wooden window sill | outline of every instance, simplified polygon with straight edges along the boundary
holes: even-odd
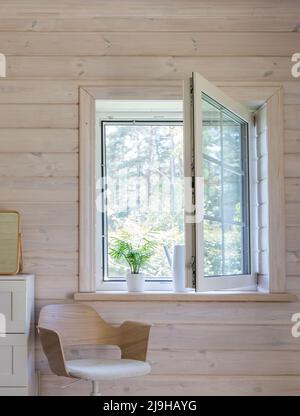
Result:
[[[197,302],[199,301],[204,302],[291,302],[297,300],[297,296],[291,293],[274,293],[252,292],[208,292],[202,293],[189,291],[181,293],[167,292],[149,291],[141,293],[137,293],[121,291],[104,291],[100,292],[83,292],[74,294],[74,299],[78,301],[158,301]]]

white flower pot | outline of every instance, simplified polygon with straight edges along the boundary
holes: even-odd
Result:
[[[142,292],[144,291],[145,283],[145,278],[144,274],[138,273],[140,274],[134,274],[128,273],[127,276],[127,282],[128,292]]]
[[[175,245],[174,248],[172,267],[173,275],[173,283],[174,291],[177,292],[184,292],[186,291],[185,284],[185,246],[183,245]]]

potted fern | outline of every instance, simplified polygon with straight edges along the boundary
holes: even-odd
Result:
[[[150,237],[146,235],[136,241],[130,241],[130,236],[126,233],[124,233],[121,238],[112,237],[112,244],[108,254],[117,262],[126,262],[129,267],[130,271],[127,275],[127,286],[129,292],[143,292],[145,284],[145,275],[140,270],[146,265],[154,253],[156,244]]]

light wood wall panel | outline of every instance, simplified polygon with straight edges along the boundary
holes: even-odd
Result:
[[[278,16],[258,16],[254,19],[248,16],[231,16],[229,20],[221,17],[213,17],[207,18],[202,16],[186,18],[184,17],[175,17],[171,19],[164,17],[134,17],[130,16],[124,17],[108,17],[95,16],[91,18],[79,16],[74,18],[64,17],[57,17],[49,15],[49,17],[37,16],[33,16],[10,18],[0,18],[0,31],[27,32],[117,32],[205,32],[238,32],[242,31],[251,32],[299,32],[299,15]]]
[[[295,290],[299,292],[299,290],[300,276],[296,276],[298,275],[294,276],[288,276],[287,281],[287,286],[288,290],[292,291],[296,291]]]
[[[118,326],[124,319],[124,312],[126,309],[126,319],[131,320],[139,321],[143,319],[154,324],[198,324],[213,325],[216,323],[224,325],[243,325],[247,326],[252,325],[289,325],[292,314],[298,311],[299,307],[298,302],[293,302],[285,304],[281,303],[261,303],[235,302],[230,304],[222,302],[213,302],[209,303],[201,302],[173,302],[169,301],[161,302],[156,301],[150,302],[139,301],[122,303],[120,308],[120,303],[115,301],[108,301],[104,302],[86,302],[91,306],[106,320]],[[44,299],[36,299],[36,319],[38,316],[41,308],[50,302]],[[53,304],[62,303],[62,301],[53,299]],[[141,318],[141,313],[142,308],[144,314],[142,319]]]
[[[102,385],[102,391],[103,395],[112,395],[116,396],[121,395],[153,396],[157,395],[192,396],[213,396],[218,395],[223,396],[232,395],[233,391],[235,396],[258,396],[271,395],[276,396],[280,395],[299,396],[300,392],[299,386],[300,380],[300,376],[244,376],[201,376],[197,375],[189,376],[171,376],[167,374],[162,376],[151,375],[144,378],[122,380],[122,383],[118,382],[104,382]],[[41,395],[57,396],[68,395],[72,396],[85,395],[89,395],[90,391],[90,383],[81,381],[66,389],[60,388],[69,384],[69,379],[61,378],[51,375],[44,375],[42,378],[42,384]]]
[[[261,376],[261,374],[271,376],[286,375],[287,370],[292,375],[298,376],[300,367],[298,357],[299,351],[231,351],[225,350],[221,351],[201,350],[189,351],[188,353],[184,350],[166,350],[151,350],[148,359],[152,367],[152,375],[159,375],[179,376],[190,375],[213,375],[217,376],[222,375],[240,375]],[[97,358],[100,356],[106,359],[110,359],[119,358],[119,352],[114,349],[101,349],[97,348],[81,349],[74,348],[67,353],[68,359],[78,359],[88,357]],[[43,370],[43,374],[47,374],[51,375],[51,371],[40,348],[37,348],[36,352],[38,365]]]
[[[285,125],[286,129],[295,130],[300,130],[300,105],[286,105],[285,108]]]
[[[74,227],[66,226],[52,226],[39,225],[33,227],[23,226],[23,240],[24,250],[30,251],[45,250],[59,251],[62,250],[67,251],[74,252],[78,251],[78,229]]]
[[[295,227],[300,226],[300,204],[296,202],[294,203],[286,203],[286,225],[291,227],[293,226]]]
[[[24,268],[26,271],[29,270],[33,273],[37,275],[37,279],[41,275],[56,275],[60,276],[65,275],[78,275],[78,252],[62,251],[38,250],[33,251],[24,251]]]
[[[300,224],[297,224],[297,226],[288,226],[286,232],[286,246],[288,251],[296,251],[299,249],[300,241],[300,228],[299,226]]]
[[[69,202],[78,201],[78,178],[74,177],[23,177],[21,176],[17,177],[14,175],[8,180],[6,176],[0,176],[1,202],[6,201],[6,204],[13,206],[15,202],[55,202],[53,203],[62,202]]]
[[[78,129],[48,129],[30,128],[26,129],[20,128],[12,128],[8,129],[1,129],[0,153],[30,153],[28,152],[37,153],[78,153]]]
[[[196,56],[200,53],[205,56],[285,56],[289,57],[296,51],[300,41],[300,33],[239,33],[238,37],[236,33],[226,32],[221,33],[217,32],[187,33],[166,32],[162,33],[152,32],[140,32],[139,34],[128,32],[77,33],[59,32],[36,33],[30,32],[23,33],[13,32],[2,32],[0,39],[0,50],[6,55],[30,55],[97,56]]]
[[[284,98],[285,104],[300,104],[300,87],[299,82],[297,83],[294,82],[295,80],[291,82],[285,82],[284,85]]]
[[[61,275],[43,274],[39,275],[39,278],[36,282],[35,289],[37,298],[47,299],[50,304],[52,299],[61,299],[63,302],[67,299],[72,299],[74,292],[78,290],[78,274],[70,275],[65,273]],[[43,361],[45,362],[45,357],[43,357]]]
[[[288,178],[298,178],[300,175],[300,154],[286,154],[284,159],[285,171],[285,177]]]
[[[118,95],[138,84],[145,87],[145,94],[151,94],[149,86],[161,89],[159,82],[165,80],[170,87],[170,98],[177,98],[181,91],[181,80],[190,76],[192,71],[197,71],[252,108],[260,105],[282,85],[284,91],[286,236],[287,240],[286,267],[288,289],[300,295],[300,209],[300,81],[292,78],[290,56],[297,51],[300,43],[300,6],[298,0],[254,0],[243,2],[236,0],[163,0],[151,2],[151,9],[147,0],[55,0],[44,2],[37,0],[0,0],[0,51],[7,54],[7,78],[0,79],[0,209],[18,209],[22,216],[25,251],[25,270],[36,274],[36,315],[44,304],[72,302],[72,293],[78,289],[78,86],[115,84]],[[290,336],[290,322],[292,314],[299,311],[300,302],[282,304],[248,303],[121,302],[91,302],[97,310],[108,321],[118,324],[125,319],[142,320],[154,324],[150,342],[149,359],[153,366],[153,374],[141,380],[103,383],[103,394],[233,395],[300,394],[299,363],[299,342]],[[90,383],[80,382],[65,389],[59,389],[70,381],[51,375],[37,340],[37,368],[41,370],[41,394],[75,395],[89,394]],[[75,347],[71,352],[75,358],[100,352],[94,348],[80,352]],[[110,351],[101,351],[107,357]]]
[[[30,103],[41,103],[45,104],[52,103],[69,104],[78,103],[78,91],[76,83],[62,81],[60,80],[55,81],[47,80],[49,81],[23,80],[18,80],[12,81],[5,79],[1,79],[0,88],[0,103],[8,104],[9,103],[15,104],[20,103],[28,103],[28,98],[30,95]]]
[[[48,153],[33,152],[29,153],[0,153],[0,175],[3,177],[43,177],[64,176],[62,177],[71,176],[78,176],[78,159],[76,154],[70,153]]]
[[[242,4],[239,0],[205,0],[197,1],[196,5],[194,0],[185,0],[184,4],[181,0],[162,0],[149,3],[149,0],[112,0],[108,2],[105,0],[87,0],[83,3],[79,0],[53,0],[49,3],[45,4],[39,0],[16,0],[13,2],[10,0],[2,0],[0,8],[2,17],[8,18],[13,17],[26,17],[34,15],[52,18],[54,13],[56,17],[87,17],[91,19],[97,17],[123,17],[127,18],[134,17],[162,17],[172,19],[176,17],[187,18],[204,17],[209,19],[219,17],[228,19],[228,15],[235,17],[261,18],[272,17],[278,17],[295,16],[299,16],[299,6],[297,0],[287,0],[283,3],[279,0],[252,0]]]
[[[10,79],[39,77],[55,79],[111,79],[129,79],[133,80],[152,79],[177,80],[189,77],[192,71],[196,71],[212,81],[279,81],[289,81],[293,80],[291,73],[291,65],[289,57],[235,57],[202,57],[200,51],[198,57],[133,57],[105,56],[101,57],[95,56],[90,57],[86,56],[78,57],[50,56],[7,56],[7,75]]]
[[[54,105],[42,104],[44,105],[30,104],[26,105],[20,104],[0,104],[0,128],[33,128],[31,127],[40,128],[78,128],[78,105]]]
[[[286,178],[285,183],[285,197],[287,202],[300,202],[300,178],[294,178]]]
[[[285,153],[292,153],[292,154],[296,153],[300,153],[300,130],[286,130],[285,133]]]
[[[53,225],[60,226],[78,226],[78,204],[75,202],[54,202],[56,203],[46,202],[29,203],[23,202],[13,202],[7,203],[0,201],[0,210],[11,210],[13,208],[21,213],[22,221],[22,226],[39,226],[48,227]]]
[[[295,251],[287,252],[287,266],[286,264],[287,275],[290,276],[300,275],[300,250]]]
[[[167,374],[171,376],[194,375],[232,375],[234,376],[247,374],[251,376],[272,375],[276,376],[281,375],[286,375],[287,369],[291,375],[299,375],[299,368],[298,351],[254,351],[250,350],[240,351],[195,349],[187,351],[183,349],[170,349],[166,348],[163,350],[151,349],[148,359],[152,367],[152,375],[163,375]],[[100,346],[96,347],[91,346],[79,347],[74,346],[70,349],[66,349],[65,353],[68,359],[79,359],[87,357],[96,358],[100,356],[104,359],[115,359],[120,357],[120,350],[115,347]],[[37,345],[36,351],[37,363],[44,374],[52,374],[47,362],[46,361],[40,345]]]

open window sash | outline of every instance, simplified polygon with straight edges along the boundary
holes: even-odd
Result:
[[[252,165],[249,161],[249,131],[252,121],[252,116],[248,109],[225,94],[218,88],[209,82],[197,73],[193,73],[192,78],[184,82],[184,107],[185,197],[185,230],[186,252],[186,288],[193,288],[197,291],[230,290],[256,290],[256,276],[254,272],[254,263],[253,258],[250,254],[250,247],[254,245],[254,240],[250,227],[250,199],[252,192],[249,178],[254,176]],[[208,274],[207,257],[207,251],[205,235],[205,221],[213,223],[207,215],[204,204],[205,196],[204,163],[209,163],[209,157],[204,158],[204,106],[219,109],[220,114],[224,114],[224,119],[232,120],[237,119],[236,125],[240,126],[247,138],[244,151],[241,151],[241,166],[247,158],[247,182],[240,194],[247,192],[246,206],[243,214],[241,214],[240,224],[245,224],[247,214],[248,237],[242,237],[240,251],[241,265],[240,269],[232,267],[235,273],[230,273],[230,267],[225,270],[224,249],[226,245],[224,238],[224,227],[235,228],[241,227],[245,225],[237,225],[233,222],[228,226],[224,220],[224,215],[219,214],[223,219],[221,225],[222,242],[220,244],[222,252],[222,265],[217,273]],[[220,155],[220,165],[223,172],[223,159]],[[223,210],[223,201],[221,197],[220,210]],[[251,219],[253,229],[254,218]],[[212,155],[213,164],[215,155]],[[246,175],[243,171],[240,176]],[[223,150],[223,137],[221,146]],[[222,194],[224,193],[222,181]],[[229,245],[229,258],[230,256],[230,243]]]

